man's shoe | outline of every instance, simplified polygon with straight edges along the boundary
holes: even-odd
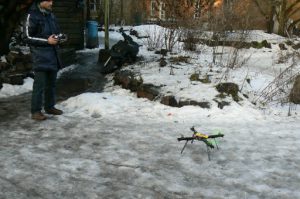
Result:
[[[49,108],[51,109],[47,109],[44,111],[48,114],[57,115],[62,115],[63,113],[63,111],[55,108]]]
[[[33,120],[42,121],[47,119],[47,117],[41,112],[36,112],[32,114],[32,118]]]

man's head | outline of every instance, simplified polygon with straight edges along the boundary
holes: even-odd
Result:
[[[48,11],[52,11],[53,0],[39,0],[39,4],[42,9],[44,9]]]

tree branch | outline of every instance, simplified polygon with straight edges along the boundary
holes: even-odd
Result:
[[[299,4],[300,6],[300,0],[297,0],[290,5],[289,6],[286,10],[286,12],[285,10],[286,16],[291,16],[290,13],[290,12],[294,11],[292,12],[299,11],[298,9],[294,10],[295,6]]]
[[[259,11],[262,15],[266,17],[267,15],[262,8],[258,1],[259,0],[252,0],[259,10]]]
[[[294,23],[291,23],[288,27],[288,31],[290,31],[296,24],[300,22],[300,18],[297,19],[292,22]]]

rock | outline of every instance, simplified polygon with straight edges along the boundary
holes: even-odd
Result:
[[[32,70],[33,66],[32,63],[27,63],[23,65],[25,66],[24,67],[27,72]]]
[[[200,108],[205,108],[209,109],[211,106],[212,105],[208,102],[198,102],[194,100],[180,100],[179,103],[178,107],[181,107],[189,105],[198,106],[202,107]]]
[[[231,95],[234,101],[238,101],[240,100],[238,96],[239,89],[238,85],[234,83],[229,83],[230,82],[226,83],[221,83],[216,86],[216,89],[219,91],[217,92],[223,93],[227,93],[225,94]]]
[[[163,67],[167,65],[166,59],[165,58],[161,58],[159,62],[160,67]]]
[[[137,31],[133,29],[130,29],[130,35],[137,36],[135,37],[139,38],[139,35]]]
[[[158,96],[160,92],[159,89],[161,87],[156,86],[152,84],[143,84],[139,87],[138,88],[137,93],[137,97],[142,98],[146,98],[152,101],[153,100]]]
[[[12,70],[17,73],[25,73],[31,70],[32,68],[32,58],[31,54],[26,54],[18,53],[11,51],[6,57],[6,59],[8,63],[8,65],[12,66]],[[5,70],[9,69],[7,68],[7,66]]]
[[[261,43],[262,46],[266,48],[271,48],[271,44],[266,41],[268,40],[263,40]]]
[[[156,53],[154,54],[160,54],[164,56],[166,56],[168,51],[167,49],[162,49],[154,52]]]
[[[166,96],[162,97],[162,98],[160,102],[162,104],[173,107],[178,107],[178,103],[174,96]]]
[[[10,66],[8,63],[4,62],[0,62],[0,72],[8,69]]]
[[[34,71],[30,71],[25,74],[25,78],[29,77],[33,79],[34,79],[35,76]]]
[[[296,50],[300,49],[300,43],[294,45],[291,47],[295,50]]]
[[[32,61],[32,55],[30,54],[24,54],[20,52],[19,53],[12,51],[11,52],[10,51],[6,57],[7,62],[12,65],[16,64],[18,62],[27,63],[31,63]]]
[[[229,106],[230,104],[230,102],[223,101],[219,101],[215,99],[213,100],[218,103],[218,108],[223,109],[225,105],[226,106]]]
[[[22,57],[24,63],[32,63],[32,55],[30,54],[24,54]]]
[[[117,85],[121,85],[123,89],[128,89],[134,92],[138,90],[138,88],[142,85],[143,81],[141,77],[137,78],[134,77],[134,73],[130,71],[126,70],[122,71],[116,72],[113,79],[114,79],[114,84]]]
[[[279,47],[281,50],[287,50],[287,47],[286,49],[285,44],[281,43],[280,42]]]
[[[263,42],[252,41],[251,43],[251,47],[259,49],[264,47],[267,48],[271,48],[271,44],[269,43],[265,40],[261,41]]]
[[[7,61],[10,65],[13,65],[17,63],[18,62],[22,62],[22,56],[23,54],[11,51],[11,53],[10,51],[6,57],[5,57]]]
[[[134,78],[134,73],[131,71],[125,70],[123,71],[119,71],[115,73],[114,80],[115,85],[121,85],[122,87],[123,88],[128,89],[132,91],[137,93],[137,97],[142,98],[146,98],[150,100],[154,100],[158,98],[161,94],[159,89],[164,85],[160,86],[156,86],[152,84],[143,84],[143,82],[142,78]],[[198,102],[194,100],[182,100],[178,103],[174,96],[170,95],[169,95],[162,97],[160,101],[162,104],[174,107],[180,107],[188,105],[199,106],[203,108],[210,108],[211,106],[212,105],[208,102]]]
[[[211,83],[211,81],[208,75],[206,75],[205,78],[199,79],[199,81],[205,84]]]
[[[9,75],[9,83],[13,85],[23,85],[25,76],[22,74],[12,74],[14,75]]]
[[[195,73],[191,75],[189,79],[191,80],[189,81],[199,81],[199,74],[197,73]]]
[[[28,71],[27,66],[22,62],[16,62],[14,65],[14,71],[20,73]]]
[[[290,97],[290,102],[297,104],[300,104],[300,75],[298,75],[295,80],[294,84],[289,97]]]
[[[179,64],[180,63],[189,63],[190,57],[188,56],[178,56],[176,57],[171,57],[170,60],[171,63]]]
[[[207,75],[203,78],[201,78],[200,79],[199,74],[195,73],[191,75],[190,78],[191,81],[199,81],[205,84],[210,83],[211,83],[210,77],[211,76]]]
[[[2,81],[2,83],[5,83],[15,85],[21,85],[24,83],[24,79],[31,70],[32,68],[32,61],[31,54],[24,54],[20,52],[16,53],[18,52],[10,51],[6,57],[7,63],[5,62],[0,62],[0,69]]]
[[[294,43],[290,40],[285,41],[286,44],[290,46],[294,45],[292,44]]]

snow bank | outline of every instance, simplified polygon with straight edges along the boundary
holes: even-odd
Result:
[[[19,95],[26,92],[32,91],[33,79],[31,78],[28,78],[24,79],[24,84],[22,85],[17,85],[3,84],[3,88],[0,91],[0,98],[4,98],[12,96]]]

